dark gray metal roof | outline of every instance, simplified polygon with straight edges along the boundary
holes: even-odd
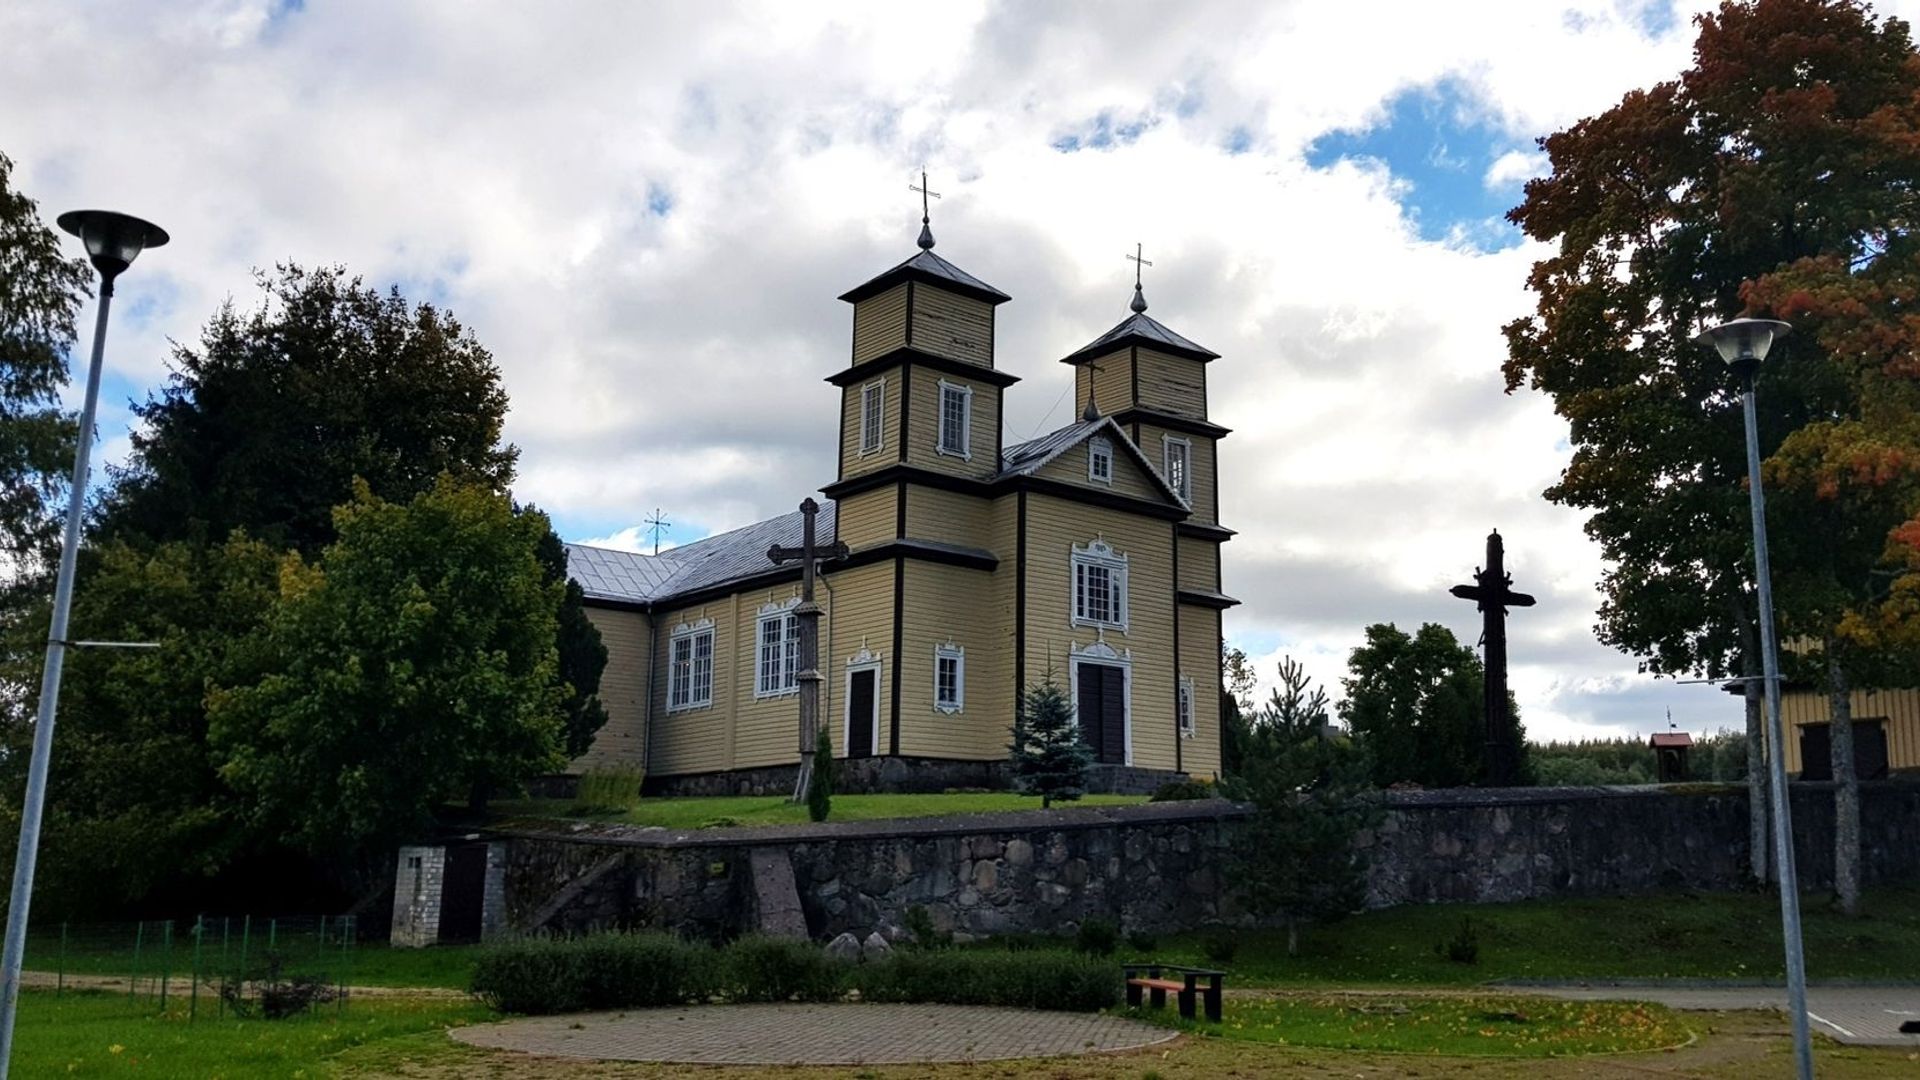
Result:
[[[1111,351],[1130,343],[1135,343],[1204,361],[1218,358],[1218,354],[1199,345],[1168,328],[1143,312],[1137,312],[1121,322],[1092,342],[1064,358],[1063,362],[1072,364]]]
[[[675,548],[656,556],[568,543],[569,574],[590,598],[638,603],[662,600],[741,580],[778,569],[765,555],[771,545],[798,546],[802,541],[803,515],[796,511]],[[816,541],[823,544],[832,540],[837,506],[830,501],[822,505],[816,517]]]
[[[899,264],[842,295],[841,300],[855,302],[884,291],[905,280],[918,279],[944,286],[992,304],[1002,303],[1010,299],[1008,295],[978,279],[930,250],[922,250]]]

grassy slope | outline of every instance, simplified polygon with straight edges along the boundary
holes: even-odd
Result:
[[[758,825],[796,824],[808,822],[807,808],[776,796],[646,798],[626,813],[588,815],[585,820],[617,822],[674,829],[695,829],[719,824]],[[849,794],[833,796],[831,821],[857,821],[1039,809],[1039,799],[1006,792],[933,794]],[[495,813],[508,818],[550,818],[582,820],[569,814],[574,805],[566,800],[523,800],[494,803]],[[1138,796],[1088,795],[1073,805],[1096,806],[1136,804],[1146,801]]]

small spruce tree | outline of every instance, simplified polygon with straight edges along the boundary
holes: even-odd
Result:
[[[1043,808],[1049,808],[1053,800],[1072,801],[1083,796],[1092,753],[1082,738],[1070,701],[1049,673],[1044,682],[1028,687],[1015,722],[1010,757],[1017,789],[1025,794],[1041,796]]]
[[[810,820],[817,822],[825,821],[830,814],[834,764],[830,737],[824,729],[818,733],[813,753],[814,761],[806,796]]]

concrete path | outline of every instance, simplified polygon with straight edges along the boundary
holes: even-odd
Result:
[[[1808,988],[1808,1008],[1812,1029],[1846,1044],[1920,1049],[1920,1034],[1900,1034],[1901,1023],[1920,1020],[1920,986],[1879,987],[1863,986],[1814,986]],[[1649,1001],[1682,1010],[1739,1010],[1768,1009],[1785,1012],[1787,991],[1782,987],[1703,987],[1635,985],[1595,986],[1512,986],[1499,989],[1572,999]]]
[[[763,1004],[755,1005],[710,1005],[520,1019],[453,1029],[453,1038],[476,1046],[542,1055],[605,1060],[724,1065],[852,1065],[982,1061],[1055,1056],[1130,1049],[1174,1039],[1174,1031],[1112,1016],[964,1006],[873,1004]]]

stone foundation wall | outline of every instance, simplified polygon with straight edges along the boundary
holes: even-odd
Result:
[[[839,793],[940,792],[955,789],[1005,790],[1013,787],[1008,762],[882,756],[836,760],[835,789]],[[711,773],[646,777],[643,789],[652,796],[701,797],[736,795],[764,796],[791,794],[795,783],[796,765]],[[1089,772],[1089,791],[1096,793],[1148,794],[1167,781],[1185,778],[1185,774],[1171,771],[1096,764]]]
[[[509,837],[505,875],[507,916],[515,928],[660,927],[711,938],[736,936],[754,925],[748,850],[782,850],[791,865],[809,935],[819,938],[897,929],[911,906],[924,906],[939,927],[970,935],[1070,931],[1089,916],[1111,919],[1125,930],[1161,932],[1247,920],[1232,887],[1227,848],[1243,809],[1211,800],[898,821],[690,831],[584,828],[572,835],[522,834]],[[1369,856],[1367,906],[1454,901],[1495,902],[1554,896],[1634,895],[1669,890],[1733,891],[1746,888],[1746,792],[1737,787],[1680,785],[1644,788],[1474,790],[1388,793],[1383,821],[1355,841]],[[1920,783],[1862,784],[1866,879],[1870,884],[1920,879]],[[1831,784],[1795,784],[1793,799],[1803,887],[1822,888],[1831,880]]]

